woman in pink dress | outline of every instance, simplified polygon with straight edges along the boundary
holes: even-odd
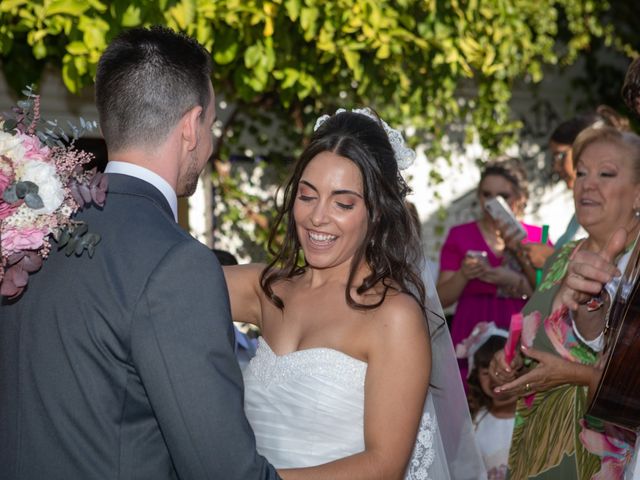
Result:
[[[511,233],[505,234],[503,225],[499,225],[485,210],[486,201],[499,196],[503,198],[517,217],[522,215],[528,196],[526,175],[519,161],[510,159],[488,163],[483,169],[478,189],[478,198],[483,213],[480,220],[452,227],[441,250],[440,267],[437,289],[442,305],[446,307],[458,302],[451,326],[452,343],[457,344],[470,335],[475,325],[480,322],[494,322],[498,328],[508,329],[512,314],[521,310],[532,291],[535,272],[520,247],[524,242],[541,242],[541,228],[520,222],[526,231],[526,236],[520,236],[521,240]],[[462,379],[466,381],[467,371],[466,360],[459,360]]]

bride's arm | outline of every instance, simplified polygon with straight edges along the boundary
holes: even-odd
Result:
[[[232,320],[236,322],[242,322],[249,323],[260,326],[261,313],[260,298],[260,286],[259,281],[260,275],[264,267],[262,264],[247,264],[243,265],[223,266],[223,270],[229,293],[231,308]]]
[[[278,471],[284,480],[314,480],[403,479],[412,450],[414,446],[429,382],[431,366],[430,346],[426,321],[417,304],[405,294],[386,299],[381,312],[376,312],[371,325],[372,329],[365,386],[364,430],[365,450],[358,454],[315,467]]]

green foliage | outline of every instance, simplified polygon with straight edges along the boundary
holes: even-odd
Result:
[[[41,198],[38,194],[39,188],[35,183],[28,181],[21,182],[19,181],[12,184],[6,188],[3,194],[3,200],[7,203],[14,204],[22,200],[29,208],[37,210],[38,209],[43,208],[44,204]]]
[[[111,38],[124,28],[160,23],[194,36],[214,53],[214,86],[228,98],[258,105],[273,95],[286,111],[299,110],[303,126],[320,112],[338,104],[372,104],[392,120],[399,118],[425,128],[439,138],[448,124],[470,115],[485,144],[494,147],[503,136],[512,134],[516,125],[510,122],[508,105],[514,80],[538,82],[543,78],[544,65],[573,63],[581,51],[589,48],[594,38],[601,38],[631,53],[631,48],[615,35],[614,27],[599,20],[609,9],[609,2],[596,0],[402,0],[338,0],[327,2],[315,0],[116,0],[111,2],[96,0],[4,0],[0,5],[0,48],[4,69],[19,57],[35,81],[45,61],[61,67],[63,81],[72,93],[93,82],[97,60]],[[29,46],[30,55],[25,55],[25,44]],[[565,42],[558,48],[559,37]]]
[[[535,84],[541,80],[548,65],[570,65],[596,42],[612,46],[628,55],[635,54],[627,38],[607,23],[611,0],[187,0],[1,0],[0,5],[0,57],[7,80],[17,92],[27,83],[37,82],[45,64],[59,65],[65,85],[74,93],[93,82],[98,58],[111,39],[125,28],[160,23],[195,37],[211,51],[214,63],[213,87],[247,119],[260,111],[282,120],[283,136],[298,148],[316,116],[340,106],[370,105],[392,124],[405,123],[417,127],[414,142],[427,140],[434,154],[444,153],[440,141],[451,124],[466,124],[467,138],[477,135],[485,147],[499,151],[514,140],[520,124],[511,118],[509,105],[515,81]],[[216,155],[222,155],[228,146],[224,141]],[[281,156],[293,157],[296,150],[290,150]],[[233,122],[224,127],[238,128]]]

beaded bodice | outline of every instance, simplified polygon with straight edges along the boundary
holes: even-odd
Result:
[[[278,468],[315,465],[357,453],[364,449],[363,417],[364,409],[364,386],[367,364],[336,350],[325,348],[317,348],[302,350],[279,356],[274,353],[261,337],[256,354],[244,372],[245,388],[245,411],[255,433],[258,451]]]
[[[245,411],[256,437],[257,450],[277,468],[314,466],[349,456],[364,450],[364,386],[368,364],[331,348],[316,348],[301,350],[284,355],[276,355],[261,337],[255,356],[245,370]],[[445,461],[435,462],[435,444],[442,450],[432,399],[428,396],[411,458],[408,465],[405,480],[449,479]]]

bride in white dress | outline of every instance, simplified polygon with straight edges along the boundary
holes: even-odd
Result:
[[[313,137],[298,162],[286,188],[278,222],[287,226],[284,241],[271,264],[225,267],[234,320],[258,325],[262,333],[256,355],[245,370],[245,411],[256,436],[257,449],[277,468],[284,479],[413,479],[482,478],[482,464],[474,443],[472,429],[448,332],[442,321],[433,283],[428,275],[428,297],[421,277],[423,264],[419,239],[403,201],[408,189],[398,170],[413,160],[414,152],[405,147],[401,135],[367,109],[348,112],[342,110],[318,120]]]

